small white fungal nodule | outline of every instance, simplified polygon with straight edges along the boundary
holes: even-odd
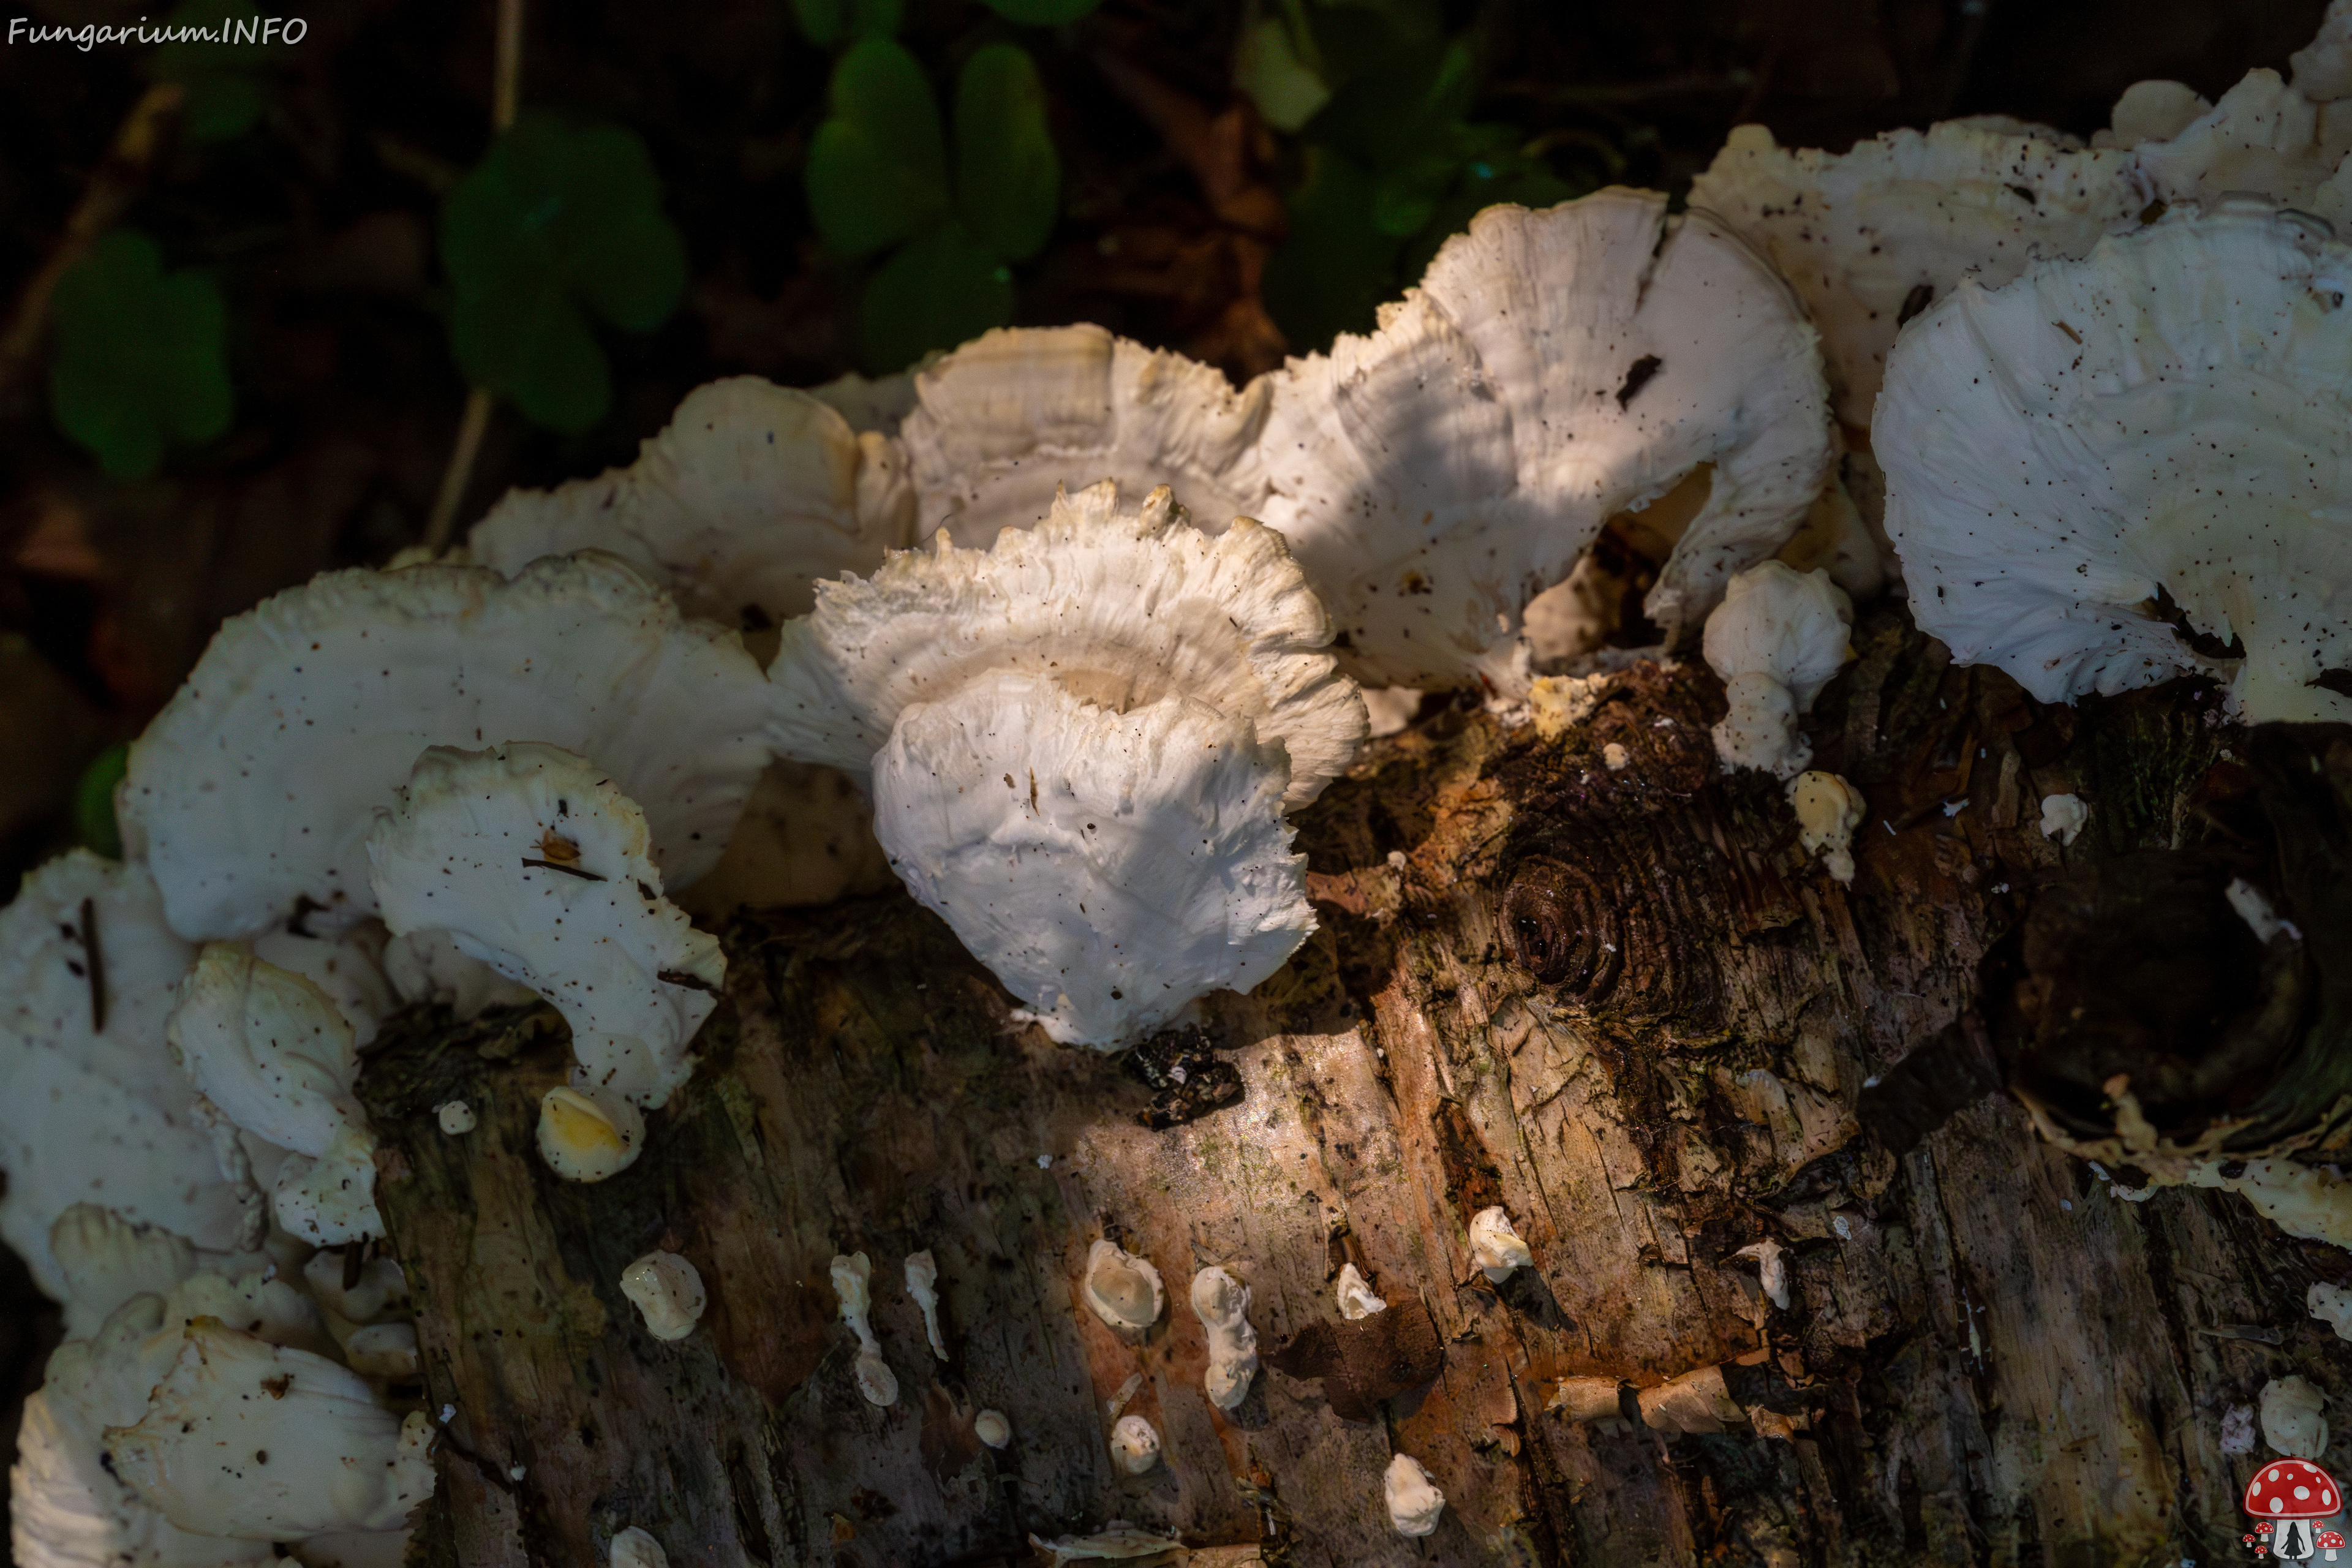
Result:
[[[697,1268],[689,1260],[675,1253],[658,1250],[642,1256],[625,1268],[619,1283],[624,1295],[637,1307],[649,1332],[662,1341],[682,1340],[691,1334],[706,1306],[708,1297]]]
[[[1105,1323],[1116,1330],[1145,1330],[1156,1323],[1164,1309],[1165,1291],[1160,1274],[1151,1263],[1103,1238],[1091,1246],[1082,1291],[1086,1302]]]
[[[393,1322],[361,1328],[352,1334],[344,1345],[344,1358],[352,1369],[366,1378],[385,1381],[415,1380],[422,1368],[416,1332],[413,1323]]]
[[[835,1255],[830,1265],[831,1279],[840,1302],[842,1318],[859,1342],[860,1352],[854,1367],[856,1378],[861,1395],[877,1407],[887,1407],[896,1403],[899,1391],[896,1376],[883,1358],[870,1322],[871,1300],[870,1291],[871,1265],[867,1255],[862,1252],[853,1255]]]
[[[1344,1264],[1335,1288],[1342,1318],[1351,1321],[1361,1320],[1386,1310],[1388,1304],[1373,1291],[1353,1263]]]
[[[2063,846],[2071,846],[2087,823],[2088,805],[2074,794],[2059,794],[2045,796],[2042,802],[2041,830],[2046,839],[2053,838]]]
[[[1444,1507],[1445,1498],[1419,1462],[1407,1455],[1397,1454],[1385,1471],[1383,1490],[1391,1522],[1399,1534],[1414,1538],[1429,1536],[1436,1530]]]
[[[609,1568],[668,1568],[666,1552],[654,1537],[641,1528],[632,1526],[618,1532],[613,1537],[609,1551]]]
[[[464,1100],[453,1100],[436,1107],[436,1119],[441,1131],[446,1135],[457,1136],[472,1131],[478,1125],[476,1115]]]
[[[1776,1307],[1787,1310],[1790,1301],[1785,1257],[1786,1248],[1775,1239],[1768,1238],[1738,1249],[1732,1255],[1737,1258],[1754,1258],[1759,1262],[1759,1282],[1764,1292]]]
[[[938,1270],[934,1258],[929,1248],[908,1255],[904,1266],[905,1287],[920,1309],[932,1353],[941,1362],[949,1359],[939,1319],[940,1297],[937,1290]]]
[[[1109,1439],[1112,1452],[1122,1470],[1129,1476],[1139,1476],[1148,1472],[1159,1463],[1161,1443],[1156,1431],[1145,1417],[1136,1415],[1128,1415],[1121,1417],[1114,1426]]]
[[[1228,1413],[1243,1404],[1258,1365],[1255,1331],[1245,1319],[1250,1299],[1249,1288],[1222,1267],[1212,1267],[1196,1273],[1190,1292],[1192,1308],[1207,1331],[1209,1363],[1203,1384],[1212,1403]]]
[[[979,1411],[973,1421],[974,1435],[985,1445],[993,1449],[1003,1449],[1010,1444],[1012,1434],[1009,1419],[1004,1414],[992,1408]]]
[[[1497,1205],[1480,1211],[1470,1222],[1469,1232],[1473,1261],[1492,1283],[1499,1283],[1518,1268],[1532,1266],[1533,1258],[1527,1243],[1516,1234],[1507,1211]]]

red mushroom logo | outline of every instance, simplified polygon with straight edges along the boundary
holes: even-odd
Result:
[[[2343,1537],[2332,1530],[2321,1534],[2315,1521],[2327,1519],[2344,1509],[2342,1489],[2324,1469],[2305,1459],[2287,1458],[2263,1466],[2248,1484],[2243,1504],[2246,1512],[2271,1525],[2269,1547],[2283,1563],[2313,1561],[2325,1548],[2330,1561],[2343,1546]],[[2255,1545],[2257,1558],[2264,1554],[2262,1545]]]
[[[2330,1530],[2320,1533],[2317,1543],[2323,1553],[2325,1561],[2335,1562],[2338,1560],[2338,1552],[2347,1547],[2346,1538],[2340,1531]]]

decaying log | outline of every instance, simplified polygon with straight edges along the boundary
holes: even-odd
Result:
[[[448,1416],[421,1559],[478,1565],[595,1563],[620,1528],[646,1528],[681,1565],[1029,1563],[1026,1541],[1129,1521],[1239,1561],[1299,1563],[2163,1563],[2234,1554],[2246,1458],[2221,1452],[2221,1415],[2289,1369],[2352,1395],[2338,1342],[2301,1305],[2310,1281],[2352,1275],[2344,1254],[2283,1237],[2235,1195],[2173,1189],[2135,1205],[2038,1138],[1966,1039],[1980,961],[2061,866],[2174,841],[2189,793],[2230,738],[2187,685],[2053,711],[1990,670],[1959,669],[1884,611],[1815,718],[1817,758],[1868,794],[1851,889],[1808,864],[1776,784],[1719,775],[1706,735],[1722,691],[1702,667],[1631,666],[1559,740],[1457,710],[1379,746],[1300,823],[1322,928],[1290,966],[1248,998],[1216,998],[1186,1055],[1163,1043],[1153,1072],[1045,1041],[937,921],[895,893],[809,912],[744,915],[728,931],[729,994],[636,1167],[593,1187],[558,1181],[530,1152],[534,1102],[568,1061],[552,1014],[401,1020],[375,1050],[362,1089],[385,1142],[378,1197],[415,1294],[429,1404]],[[1185,1288],[1210,1263],[1245,1279],[1265,1367],[1230,1417],[1204,1396],[1205,1342]],[[1382,1374],[1347,1357],[1330,1281],[1351,1260],[1391,1304],[1391,1360],[1434,1359],[1437,1375],[1369,1405],[1350,1394]],[[1151,1258],[1168,1279],[1168,1315],[1124,1339],[1076,1302],[1087,1247],[1102,1236]],[[695,1261],[711,1302],[692,1337],[655,1341],[618,1290],[621,1269],[656,1246]],[[826,1265],[859,1249],[874,1260],[875,1324],[902,1394],[887,1410],[860,1398]],[[1380,1479],[1392,1451],[1420,1458],[1448,1500],[1437,1534],[1409,1542],[1390,1527]],[[1469,1262],[1466,1221],[1504,1204],[1538,1262],[1496,1287]],[[900,1268],[919,1248],[938,1258],[950,1360],[934,1361]],[[1163,1465],[1129,1479],[1107,1451],[1111,1405],[1159,1429]],[[2069,789],[2094,803],[2089,831],[2065,851],[2039,834],[2040,798]],[[1235,1069],[1244,1092],[1182,1096],[1168,1063]],[[1781,1244],[1790,1305],[1774,1306],[1742,1247]],[[990,1451],[971,1431],[983,1406],[1010,1415],[1012,1446]],[[478,1128],[445,1136],[431,1108],[460,1097]]]

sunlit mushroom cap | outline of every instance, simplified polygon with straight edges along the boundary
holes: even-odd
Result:
[[[367,841],[373,889],[392,930],[446,929],[463,951],[552,1002],[570,1024],[581,1086],[625,1097],[640,1106],[657,1107],[691,1074],[688,1044],[714,1006],[725,965],[718,942],[667,900],[651,855],[646,818],[600,766],[559,747],[519,742],[493,751],[430,748]]]
[[[816,395],[745,375],[715,382],[690,392],[662,433],[646,442],[635,464],[548,491],[510,490],[469,533],[471,560],[511,574],[541,556],[593,549],[618,555],[674,595],[686,612],[738,626],[748,606],[772,621],[807,612],[814,579],[877,566],[887,551],[910,542],[915,502],[897,441],[881,432],[857,433],[841,413]]]
[[[1280,967],[1315,925],[1305,890],[1305,857],[1293,855],[1281,804],[1290,773],[1280,747],[1260,744],[1249,725],[1173,692],[1125,713],[1081,700],[1044,672],[990,675],[942,700],[907,709],[874,768],[877,833],[906,885],[1017,995],[1056,1040],[1112,1047],[1152,1031],[1197,997],[1218,989],[1249,990]]]
[[[1738,126],[1715,161],[1694,183],[1690,203],[1716,214],[1764,252],[1792,284],[1819,330],[1840,420],[1857,430],[1868,427],[1886,359],[1901,326],[1972,272],[1988,287],[2014,278],[2037,258],[2083,255],[2113,226],[2132,219],[2147,202],[2129,178],[2130,153],[2116,149],[2084,149],[2043,136],[1955,121],[1921,132],[1904,128],[1859,142],[1843,154],[1780,147],[1762,125]]]
[[[1263,447],[1272,494],[1259,516],[1282,532],[1341,626],[1350,668],[1369,682],[1425,689],[1525,683],[1519,618],[1530,599],[1563,578],[1612,514],[1649,503],[1703,464],[1713,464],[1710,491],[1665,563],[1645,607],[1673,642],[1695,628],[1731,573],[1770,555],[1790,534],[1819,490],[1832,452],[1816,340],[1792,295],[1748,247],[1706,215],[1669,216],[1663,195],[1614,188],[1544,212],[1493,206],[1442,247],[1422,280],[1368,337],[1342,336],[1328,353],[1293,361],[1278,374]]]
[[[213,1137],[194,1113],[195,1090],[168,1052],[164,1024],[195,952],[165,926],[162,900],[143,867],[119,865],[78,849],[27,874],[16,899],[0,912],[0,1164],[8,1178],[0,1197],[0,1236],[26,1260],[42,1289],[64,1300],[68,1282],[49,1247],[50,1226],[69,1205],[92,1201],[210,1249],[233,1250],[260,1216],[250,1198],[223,1174]],[[98,950],[96,973],[84,930]]]
[[[814,615],[788,625],[769,677],[778,690],[772,743],[780,754],[862,773],[887,742],[902,710],[917,702],[940,702],[983,676],[1001,671],[1044,676],[1076,700],[1121,714],[1180,693],[1227,720],[1249,722],[1260,744],[1281,743],[1290,762],[1285,809],[1308,803],[1350,762],[1367,727],[1361,698],[1322,649],[1332,640],[1332,624],[1279,535],[1244,518],[1215,538],[1187,525],[1165,486],[1135,509],[1119,507],[1116,484],[1055,498],[1049,517],[1034,530],[1003,532],[987,551],[957,549],[942,539],[932,550],[897,553],[868,580],[823,584]]]
[[[1235,516],[1257,516],[1265,493],[1255,447],[1265,417],[1268,386],[1260,380],[1237,393],[1219,370],[1167,351],[1148,349],[1092,325],[992,331],[947,355],[914,377],[919,405],[900,426],[920,505],[921,533],[945,530],[959,545],[986,547],[1004,527],[1031,528],[1047,516],[1059,489],[1075,491],[1110,479],[1135,491],[1167,482],[1201,528],[1215,533]]]
[[[426,746],[538,740],[592,754],[647,816],[655,860],[681,885],[714,864],[767,756],[759,733],[770,699],[737,633],[681,617],[667,597],[618,561],[593,556],[537,561],[510,582],[484,568],[436,566],[327,574],[226,624],[178,694],[131,748],[123,801],[126,837],[142,846],[174,930],[194,939],[255,936],[311,900],[331,927],[374,913],[363,845],[377,807],[388,805]]]
[[[2247,721],[2352,719],[2340,672],[2352,668],[2352,530],[2341,500],[2352,487],[2352,252],[2299,216],[2231,202],[2207,215],[2179,208],[2148,228],[2105,241],[2088,259],[2044,264],[2000,289],[1966,283],[1898,344],[1879,407],[1878,450],[1888,474],[1887,526],[1900,551],[1917,622],[1964,663],[1995,663],[2044,702],[2119,691],[2202,668],[2230,679],[2230,708]],[[2165,617],[2159,595],[2168,595],[2185,633]]]

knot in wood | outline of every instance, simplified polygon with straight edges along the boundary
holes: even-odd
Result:
[[[1505,946],[1511,959],[1543,984],[1580,991],[1597,1000],[1606,995],[1614,985],[1622,968],[1623,932],[1621,914],[1615,903],[1588,872],[1564,861],[1537,858],[1522,864],[1502,897],[1501,923]]]

